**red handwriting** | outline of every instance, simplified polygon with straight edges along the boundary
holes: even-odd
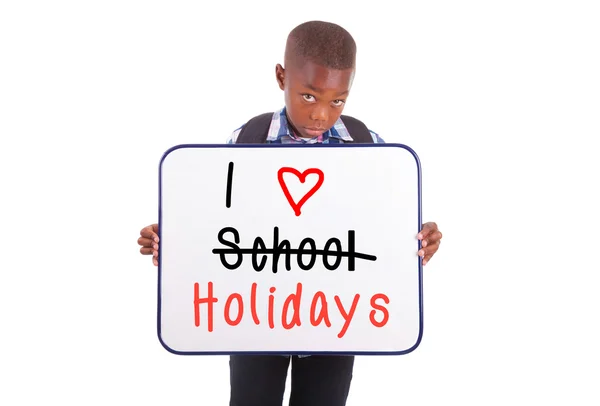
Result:
[[[353,301],[350,311],[346,312],[342,303],[340,299],[336,294],[335,298],[334,298],[340,312],[345,321],[344,325],[338,336],[340,339],[345,334],[353,317],[356,306],[361,295],[356,294]]]
[[[388,322],[389,318],[389,313],[386,307],[380,305],[376,303],[376,299],[381,299],[387,304],[389,304],[389,299],[386,295],[380,294],[375,294],[371,299],[370,303],[373,309],[370,313],[370,320],[373,325],[377,327],[383,327]],[[376,310],[380,310],[383,314],[383,319],[380,323],[375,320]]]
[[[302,174],[294,168],[288,167],[284,167],[278,170],[278,180],[286,198],[294,211],[296,216],[301,216],[301,208],[306,202],[320,187],[323,183],[324,179],[324,174],[320,169],[314,168],[307,169]],[[307,175],[312,174],[317,174],[318,178],[317,183],[296,203],[293,199],[283,178],[283,173],[291,173],[297,176],[302,184],[304,183]]]
[[[208,282],[206,291],[200,289],[199,283],[194,283],[194,316],[195,326],[199,327],[203,324],[201,318],[201,306],[207,305],[207,316],[206,325],[209,332],[214,331],[214,321],[216,313],[215,306],[221,300],[214,296],[213,287],[213,282]],[[288,295],[282,303],[280,321],[282,328],[289,330],[293,328],[302,326],[302,320],[300,312],[303,292],[303,283],[297,283],[295,292]],[[237,326],[243,319],[247,305],[241,293],[231,293],[225,300],[223,308],[223,319],[229,326]],[[310,325],[315,327],[323,323],[328,327],[332,327],[326,293],[318,291],[312,296],[309,317]],[[351,325],[361,296],[356,293],[351,303],[344,303],[338,294],[333,297],[338,311],[344,321],[337,335],[338,339],[344,337]],[[390,301],[386,294],[379,293],[372,296],[369,303],[372,309],[369,316],[369,321],[375,327],[380,328],[385,326],[389,320],[389,313],[385,305],[380,304],[376,301],[381,300],[387,305]],[[274,329],[276,324],[275,287],[269,287],[269,293],[267,311],[267,321],[269,328]],[[251,288],[249,308],[253,322],[257,325],[261,324],[257,309],[257,283],[252,283]],[[379,312],[383,315],[380,322],[375,318]]]

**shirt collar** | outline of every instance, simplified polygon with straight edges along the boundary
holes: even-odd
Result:
[[[330,138],[335,138],[350,142],[353,140],[344,124],[339,117],[332,127],[321,135],[308,140],[306,140],[298,137],[290,130],[286,114],[286,107],[283,107],[282,109],[274,113],[272,119],[267,138],[267,141],[277,141],[284,137],[288,137],[297,142],[308,143],[321,143],[325,142]]]

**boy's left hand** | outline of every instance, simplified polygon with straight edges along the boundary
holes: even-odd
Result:
[[[428,262],[437,251],[441,242],[442,234],[438,229],[437,223],[433,222],[428,222],[423,225],[421,232],[418,234],[417,238],[422,241],[421,245],[422,249],[418,253],[419,256],[423,258],[422,263],[424,267]]]

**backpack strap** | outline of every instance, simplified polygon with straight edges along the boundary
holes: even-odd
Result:
[[[240,131],[236,140],[236,144],[257,144],[266,143],[267,134],[273,117],[274,112],[269,112],[254,117],[245,124]],[[350,143],[373,143],[373,139],[371,134],[367,127],[362,121],[350,116],[342,115],[341,119],[353,139]]]
[[[353,117],[345,115],[341,115],[341,119],[353,139],[352,143],[356,144],[365,143],[374,143],[371,133],[365,124],[361,121]]]
[[[267,134],[271,123],[274,112],[262,114],[251,119],[243,126],[236,140],[235,144],[257,144],[266,143]]]

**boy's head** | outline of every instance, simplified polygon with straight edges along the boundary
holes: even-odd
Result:
[[[285,68],[278,64],[276,68],[276,77],[280,87],[284,92],[288,119],[293,130],[302,137],[312,137],[317,136],[331,128],[341,115],[353,81],[355,71],[356,51],[355,41],[347,31],[338,25],[320,21],[311,21],[299,25],[290,32],[286,45],[284,61]]]

